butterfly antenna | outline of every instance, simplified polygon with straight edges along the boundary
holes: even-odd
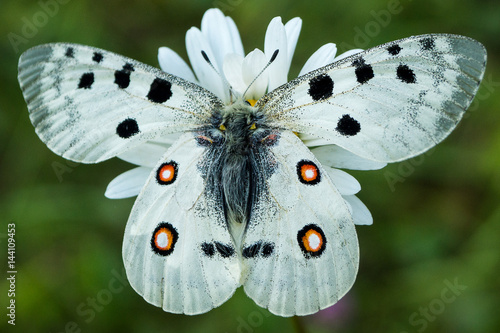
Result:
[[[233,97],[233,89],[232,87],[227,80],[224,75],[221,74],[215,67],[210,60],[208,56],[204,50],[201,50],[202,57],[204,58],[204,59],[208,64],[215,72],[220,77],[224,84],[228,87],[230,94],[230,100],[232,103]]]
[[[276,49],[268,62],[264,67],[259,73],[248,86],[242,96],[244,97],[248,91],[249,89],[264,72],[274,61],[276,58],[279,52],[279,49]]]

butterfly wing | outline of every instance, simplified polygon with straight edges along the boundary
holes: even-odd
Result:
[[[325,139],[363,157],[384,162],[393,162],[414,156],[430,148],[445,138],[457,124],[473,99],[484,73],[486,62],[486,51],[482,44],[470,38],[454,35],[436,34],[411,37],[378,46],[313,71],[294,80],[263,97],[256,106],[264,112],[272,125]]]
[[[149,302],[169,312],[191,314],[197,314],[206,312],[228,300],[239,285],[240,277],[239,260],[225,221],[221,200],[206,189],[201,173],[211,168],[204,147],[199,145],[191,132],[181,136],[154,168],[145,186],[136,200],[126,228],[123,246],[123,256],[128,278],[133,288]]]
[[[334,304],[348,291],[354,282],[357,272],[359,257],[358,243],[353,221],[347,205],[318,161],[296,135],[288,130],[276,135],[275,142],[269,149],[264,161],[258,161],[260,177],[257,181],[257,194],[242,246],[242,261],[245,268],[244,283],[245,292],[259,305],[280,316],[307,315]]]
[[[208,122],[214,109],[222,107],[222,102],[211,93],[197,85],[131,59],[110,52],[87,46],[60,43],[41,45],[28,50],[20,57],[18,78],[30,113],[30,118],[40,138],[56,153],[71,160],[89,163],[97,162],[111,158],[146,141],[164,137],[168,134],[195,128]]]

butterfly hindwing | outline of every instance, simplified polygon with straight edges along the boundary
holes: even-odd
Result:
[[[266,158],[268,163],[259,163],[262,169],[271,166],[273,170],[258,170],[259,174],[270,173],[254,204],[242,246],[242,258],[246,273],[243,277],[244,291],[259,305],[267,308],[272,312],[282,316],[303,315],[310,314],[335,303],[348,291],[354,282],[357,271],[359,258],[357,238],[349,208],[321,165],[296,135],[288,130],[275,135]]]
[[[170,133],[192,129],[207,123],[214,110],[222,106],[222,102],[211,93],[199,86],[136,61],[104,50],[82,45],[58,43],[38,46],[24,52],[19,61],[19,81],[30,112],[30,118],[39,136],[55,153],[72,160],[91,163],[108,159],[147,141],[164,137]]]
[[[457,124],[473,99],[483,75],[486,63],[486,52],[482,44],[468,37],[442,34],[433,34],[406,38],[385,44],[356,54],[306,74],[282,86],[261,99],[257,104],[270,119],[270,124],[325,139],[363,157],[384,162],[393,162],[414,156],[430,148],[445,138]]]
[[[239,285],[240,270],[237,253],[226,224],[221,201],[214,197],[205,188],[200,169],[204,166],[199,162],[204,158],[205,148],[198,144],[193,133],[186,133],[181,136],[154,168],[145,186],[137,198],[127,224],[123,246],[123,256],[128,278],[133,288],[149,302],[169,312],[191,314],[204,313],[228,300]]]

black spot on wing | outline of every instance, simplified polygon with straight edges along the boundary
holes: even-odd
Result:
[[[402,49],[401,48],[398,44],[395,44],[388,47],[387,50],[388,51],[390,55],[394,56],[399,54]]]
[[[425,37],[427,38],[424,38],[419,41],[421,45],[423,51],[427,51],[432,50],[435,48],[435,43],[434,39],[430,37]]]
[[[324,74],[320,74],[309,81],[309,88],[308,92],[312,99],[316,101],[323,100],[332,96],[333,93],[334,83],[330,76]]]
[[[73,47],[69,47],[66,49],[65,56],[69,58],[74,58],[74,51]]]
[[[123,66],[123,70],[129,71],[133,71],[135,70],[132,64],[131,63],[127,63]]]
[[[116,131],[117,135],[121,137],[122,138],[129,138],[139,133],[139,128],[136,120],[131,118],[128,118],[124,120],[117,126]]]
[[[78,86],[79,89],[90,89],[92,85],[94,82],[94,73],[90,72],[88,73],[84,73],[80,78],[80,80]]]
[[[262,257],[266,258],[270,256],[274,251],[274,244],[272,243],[264,243],[262,247],[262,253],[261,251]]]
[[[151,101],[157,103],[163,103],[170,99],[172,95],[171,87],[171,83],[163,79],[159,78],[155,78],[150,87],[149,94],[148,92],[147,98]]]
[[[98,52],[94,52],[92,60],[97,63],[99,63],[103,60],[103,56],[102,53]]]
[[[360,126],[359,122],[350,116],[350,115],[344,114],[337,124],[336,130],[341,134],[345,136],[353,136],[360,132],[361,127]]]
[[[363,84],[367,82],[374,77],[374,74],[372,66],[368,64],[366,64],[364,59],[363,58],[359,58],[355,60],[354,60],[352,64],[355,68],[355,73],[358,83]]]
[[[211,243],[207,243],[205,242],[201,244],[201,249],[204,254],[209,257],[213,257],[215,253],[215,248],[213,244]]]
[[[263,258],[267,258],[271,256],[274,251],[274,244],[272,243],[266,243],[262,241],[259,241],[243,249],[242,253],[243,257],[247,259],[256,257],[260,254]]]
[[[242,254],[244,258],[252,258],[258,255],[261,247],[262,246],[262,242],[258,241],[260,242],[258,242],[247,247],[243,249]]]
[[[116,70],[114,76],[115,76],[115,80],[114,83],[118,85],[119,88],[124,89],[128,87],[130,83],[130,73],[125,72],[121,70]]]
[[[121,70],[118,70],[114,72],[115,79],[114,83],[118,85],[119,88],[124,89],[128,87],[130,83],[130,77],[131,71],[135,71],[133,67],[130,63],[126,63]]]
[[[397,78],[401,80],[402,82],[410,84],[411,83],[415,83],[416,81],[416,77],[413,71],[407,65],[401,64],[400,64],[397,69]]]
[[[219,253],[223,258],[227,258],[232,256],[235,252],[234,248],[229,245],[223,244],[219,242],[214,242],[216,248]]]

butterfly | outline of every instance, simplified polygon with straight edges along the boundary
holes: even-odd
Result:
[[[397,162],[424,152],[444,139],[458,123],[477,91],[486,66],[486,50],[480,43],[467,37],[445,34],[427,34],[390,42],[350,56],[305,74],[271,91],[254,103],[239,97],[227,105],[214,94],[198,85],[123,56],[88,46],[60,43],[37,46],[23,53],[19,62],[19,80],[35,131],[53,152],[71,160],[86,163],[98,163],[144,145],[153,145],[174,133],[182,133],[155,165],[135,203],[126,226],[122,252],[128,278],[133,288],[148,302],[174,313],[199,314],[221,305],[241,286],[257,304],[280,316],[307,315],[336,303],[353,285],[359,265],[359,250],[352,209],[342,197],[327,169],[316,159],[340,148],[370,161]],[[301,142],[300,134],[328,141],[330,145],[318,148],[315,155]],[[280,55],[278,49],[268,63]]]

